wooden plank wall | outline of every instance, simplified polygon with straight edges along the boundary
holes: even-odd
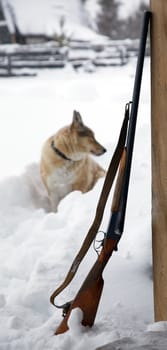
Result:
[[[151,28],[151,101],[152,143],[152,233],[153,255],[153,266],[154,288],[155,321],[167,321],[167,0],[150,0],[150,5],[152,13]]]

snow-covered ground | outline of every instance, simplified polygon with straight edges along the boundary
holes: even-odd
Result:
[[[162,329],[166,326],[153,324],[153,289],[151,271],[152,262],[151,251],[151,186],[150,153],[150,94],[149,57],[145,62],[138,119],[125,229],[118,250],[111,258],[104,272],[105,285],[94,327],[90,329],[82,328],[78,322],[78,310],[73,311],[70,321],[70,331],[60,336],[52,336],[61,319],[61,312],[53,307],[49,302],[49,297],[57,286],[61,283],[93,220],[97,202],[104,180],[100,180],[93,190],[83,195],[79,191],[69,194],[60,204],[57,214],[46,211],[45,192],[40,181],[38,170],[41,148],[46,138],[63,126],[71,122],[73,110],[79,110],[85,123],[95,131],[96,138],[107,148],[108,152],[96,160],[107,169],[116,144],[124,112],[124,106],[132,97],[136,60],[131,60],[127,66],[100,69],[90,74],[82,71],[75,73],[69,64],[64,70],[40,71],[37,77],[0,79],[1,112],[0,117],[0,157],[1,161],[0,184],[0,350],[83,350],[87,348],[91,350],[126,336],[139,337],[142,331]],[[97,258],[92,246],[70,287],[57,299],[60,304],[74,297],[91,266]],[[109,219],[112,196],[110,196],[102,223],[101,229],[105,232]]]

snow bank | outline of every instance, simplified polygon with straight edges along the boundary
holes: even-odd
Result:
[[[99,180],[93,190],[83,195],[78,191],[71,193],[60,202],[58,213],[54,214],[50,210],[46,191],[41,182],[39,171],[40,152],[43,141],[60,127],[71,122],[73,109],[79,110],[85,123],[94,129],[97,139],[105,145],[108,151],[104,156],[98,158],[98,162],[107,169],[115,146],[123,116],[125,103],[131,98],[135,66],[135,61],[124,67],[101,69],[91,74],[80,72],[76,73],[69,67],[62,71],[43,71],[36,78],[4,79],[0,79],[1,107],[0,153],[1,157],[0,213],[0,348],[4,350],[68,350],[83,350],[87,347],[92,350],[107,343],[127,337],[139,337],[153,321],[152,271],[150,214],[151,210],[150,134],[149,121],[149,59],[146,59],[145,65],[137,130],[125,230],[119,245],[119,251],[113,255],[104,272],[105,285],[94,327],[89,329],[82,327],[79,322],[81,315],[79,310],[74,310],[69,322],[70,331],[60,336],[52,336],[61,319],[60,311],[55,309],[49,302],[50,295],[63,279],[93,220],[97,203],[104,179]],[[96,257],[96,252],[91,248],[80,268],[77,276],[69,287],[58,299],[58,303],[62,303],[74,297]],[[112,195],[110,195],[101,228],[105,232],[109,220]]]

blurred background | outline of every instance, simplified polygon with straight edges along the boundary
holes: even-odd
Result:
[[[33,69],[42,68],[63,68],[68,61],[76,70],[82,66],[91,71],[94,67],[111,65],[126,64],[130,56],[134,55],[138,47],[138,40],[140,33],[143,11],[148,8],[149,0],[40,0],[0,0],[0,76],[4,75],[30,74],[27,69],[31,69],[31,74]]]

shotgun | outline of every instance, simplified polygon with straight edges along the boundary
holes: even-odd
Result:
[[[132,102],[127,103],[125,109],[125,113],[129,115],[129,122],[127,134],[126,144],[123,150],[120,162],[111,210],[111,214],[106,234],[104,239],[102,242],[102,246],[101,251],[96,261],[87,276],[73,301],[65,304],[63,319],[55,332],[56,335],[66,332],[69,329],[68,324],[68,320],[73,309],[80,308],[83,314],[82,325],[91,327],[94,323],[103,288],[104,282],[102,275],[104,268],[112,255],[113,251],[117,250],[118,243],[122,235],[124,227],[126,209],[130,176],[132,160],[134,142],[136,126],[138,108],[140,93],[142,76],[144,61],[145,51],[149,22],[151,14],[148,10],[144,12],[138,57],[137,62],[134,86],[133,91]]]

